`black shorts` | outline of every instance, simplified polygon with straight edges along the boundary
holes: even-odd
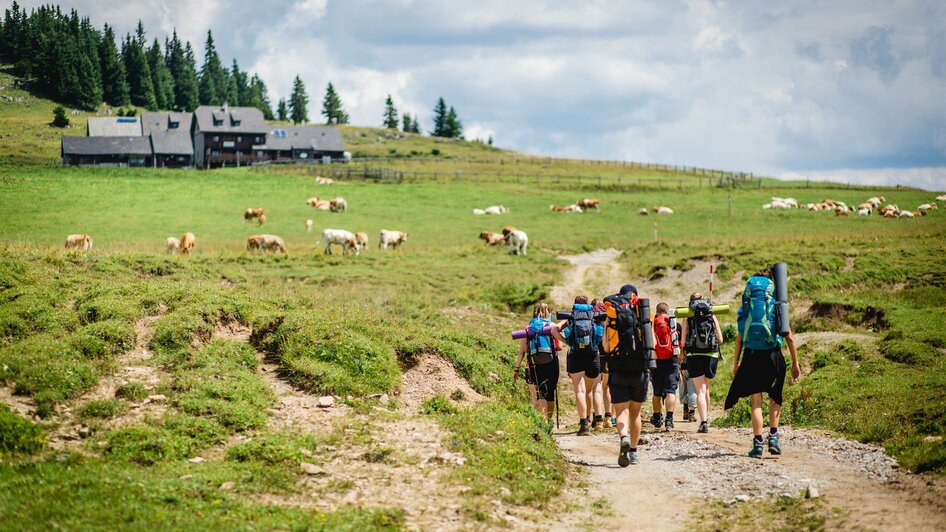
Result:
[[[538,398],[548,401],[554,400],[555,396],[555,391],[558,383],[560,370],[558,356],[551,363],[543,364],[536,364],[534,372],[535,382]]]
[[[786,362],[779,347],[772,350],[763,350],[757,351],[745,349],[741,358],[738,371],[733,380],[725,402],[725,409],[729,409],[736,404],[741,397],[746,397],[758,393],[766,393],[772,401],[781,406],[783,398],[783,388],[786,372]]]
[[[605,374],[610,374],[610,367],[611,355],[603,354],[599,353],[599,357],[600,373]]]
[[[678,377],[679,367],[676,357],[669,359],[660,359],[656,360],[656,368],[650,370],[650,374],[654,395],[660,397],[664,397],[668,394],[675,394],[678,387]]]
[[[718,357],[707,355],[688,355],[686,358],[688,372],[691,379],[702,376],[711,379],[715,378],[717,371]]]
[[[525,374],[525,382],[530,385],[534,385],[533,370],[527,362],[524,366]]]
[[[632,401],[642,403],[646,400],[649,379],[647,370],[640,371],[611,372],[608,385],[612,404],[621,403]]]
[[[590,379],[597,378],[600,373],[600,364],[598,354],[596,350],[586,351],[570,351],[567,356],[566,365],[567,372],[570,374],[584,372],[586,377]]]

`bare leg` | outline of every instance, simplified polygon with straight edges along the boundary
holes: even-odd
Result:
[[[781,406],[770,399],[770,428],[778,429],[780,425],[780,420]],[[761,404],[761,393],[760,395],[760,406]]]
[[[697,407],[700,423],[708,421],[707,411],[708,413],[708,379],[703,376],[693,378],[696,389],[697,401]]]
[[[597,378],[592,379],[585,377],[584,382],[585,388],[587,392],[587,412],[589,416],[593,413],[598,416],[601,412],[601,404],[599,392],[599,379]]]
[[[677,398],[675,393],[667,393],[665,397],[665,401],[666,411],[669,414],[673,413],[677,402]]]
[[[586,419],[588,410],[587,397],[585,386],[584,372],[579,372],[577,373],[570,373],[569,376],[572,381],[574,391],[576,395],[576,403],[578,414],[580,419]]]
[[[627,411],[630,425],[630,437],[631,447],[636,449],[638,443],[642,427],[641,412],[642,403],[632,401],[628,403]]]
[[[604,412],[608,413],[612,411],[612,406],[610,392],[608,386],[609,374],[602,374],[602,396],[604,405]]]
[[[654,414],[661,414],[663,409],[662,398],[655,394],[652,397],[652,406],[653,410],[652,410]]]
[[[762,393],[752,394],[750,398],[751,410],[751,417],[753,434],[760,437],[763,433],[764,421],[762,411]]]
[[[625,402],[626,403],[616,403],[611,406],[616,410],[613,413],[616,417],[619,436],[624,437],[629,435],[629,414],[628,409],[629,403]],[[638,438],[639,436],[639,428],[638,430]]]

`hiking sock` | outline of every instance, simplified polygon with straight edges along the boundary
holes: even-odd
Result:
[[[601,415],[594,415],[593,418],[593,422],[598,423],[602,422],[603,418]]]
[[[666,417],[667,420],[672,421],[673,421],[674,414],[671,410],[670,412],[667,412]]]
[[[763,443],[763,439],[762,435],[755,435],[753,440],[754,444],[760,445]]]
[[[605,418],[611,418],[612,416],[610,412],[606,412],[604,415]]]
[[[778,433],[778,428],[776,427],[770,427],[770,435],[777,435]]]

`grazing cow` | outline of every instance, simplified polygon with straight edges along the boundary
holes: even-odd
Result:
[[[261,208],[248,208],[243,215],[243,223],[246,223],[246,221],[262,216],[264,214],[264,210]]]
[[[183,255],[188,255],[193,249],[196,243],[196,239],[194,233],[188,232],[182,236],[180,244],[180,253]]]
[[[935,199],[935,201],[941,201],[946,202],[946,195],[940,195],[942,196],[937,196]]]
[[[311,219],[307,219],[306,218],[305,223],[306,232],[311,232],[311,231],[313,227],[313,220]]]
[[[261,227],[264,223],[265,225],[266,219],[267,221],[265,214],[260,214],[258,218],[258,223]]]
[[[880,213],[885,215],[891,212],[894,217],[898,215],[900,211],[897,205],[892,204],[880,208]]]
[[[172,254],[177,254],[180,250],[181,242],[178,238],[172,237],[168,237],[166,240],[166,252]]]
[[[322,236],[322,241],[324,241],[324,254],[332,254],[331,247],[332,244],[338,244],[342,246],[343,250],[343,255],[352,252],[358,256],[359,251],[354,234],[347,230],[331,229],[324,229]]]
[[[644,208],[640,208],[638,211],[638,214],[644,216],[648,216],[649,214],[649,213],[648,209]]]
[[[898,217],[898,213],[894,211],[881,211],[884,218],[894,218]]]
[[[486,214],[485,210],[476,208],[473,209],[473,214],[476,215],[484,215]]]
[[[917,210],[920,211],[924,212],[928,210],[934,210],[938,209],[936,203],[926,203],[918,206]]]
[[[511,212],[507,207],[503,206],[491,206],[484,209],[485,213],[489,215],[497,215]]]
[[[885,197],[871,197],[873,198],[868,198],[865,202],[865,203],[871,203],[873,208],[877,208],[881,203],[885,202]]]
[[[486,245],[491,246],[499,245],[504,243],[505,237],[500,233],[495,233],[487,231],[482,231],[479,236],[479,238],[485,241]]]
[[[381,229],[379,237],[379,248],[386,250],[389,244],[395,250],[399,249],[400,245],[404,243],[408,236],[407,232],[396,231]]]
[[[323,200],[316,196],[307,200],[307,204],[316,208],[320,210],[327,211],[331,210],[331,201],[327,200]]]
[[[504,237],[504,238],[508,238],[509,234],[518,230],[516,227],[509,225],[503,227],[502,231],[501,231]]]
[[[858,211],[859,210],[864,209],[868,209],[872,210],[875,208],[873,204],[869,202],[865,202],[857,206]]]
[[[366,232],[356,232],[355,234],[356,244],[360,249],[367,250],[369,245],[368,236]]]
[[[550,205],[550,209],[554,212],[575,212],[580,213],[582,212],[582,208],[576,204],[571,204],[573,205],[564,206]]]
[[[322,177],[318,176],[320,177],[316,177],[317,184],[322,185],[330,185],[334,183],[334,179]]]
[[[653,211],[657,214],[673,214],[673,210],[671,208],[663,206],[655,206],[654,208],[653,206]]]
[[[90,251],[93,246],[92,238],[87,234],[69,234],[65,241],[65,249],[69,250],[84,251]]]
[[[510,253],[514,255],[527,255],[528,237],[525,232],[517,230],[510,233],[506,238],[510,249]]]
[[[771,197],[771,204],[774,206],[771,208],[799,208],[798,201],[794,198],[789,198]],[[775,207],[774,204],[782,204],[786,207]]]
[[[900,218],[914,218],[915,216],[914,212],[908,211],[902,211],[898,214]]]
[[[329,201],[331,212],[343,213],[347,211],[347,202],[343,197],[338,197]]]
[[[868,207],[866,208],[859,208],[857,212],[859,216],[868,216],[872,214],[872,209]]]
[[[287,253],[287,249],[284,241],[280,236],[265,234],[263,235],[259,235],[260,241],[259,247],[266,253],[271,251],[275,253]]]
[[[590,198],[583,198],[576,203],[582,209],[586,211],[594,208],[598,213],[600,210],[600,202],[598,199]]]
[[[788,209],[792,208],[792,205],[781,200],[781,198],[777,198],[768,203],[763,205],[762,208],[765,209]]]
[[[257,251],[261,250],[262,240],[262,235],[252,235],[247,238],[247,251],[251,253]]]
[[[845,206],[838,206],[835,210],[835,215],[838,216],[849,216],[850,214],[850,209],[849,209]]]

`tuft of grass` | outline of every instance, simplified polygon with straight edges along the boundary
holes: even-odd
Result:
[[[789,532],[800,531],[820,531],[825,529],[827,519],[831,515],[823,498],[809,499],[781,496],[762,500],[755,500],[729,505],[721,501],[700,505],[691,511],[690,525],[706,530],[727,530],[740,531],[769,530]]]
[[[21,417],[10,409],[7,405],[0,403],[0,458],[23,454],[27,455],[36,453],[44,449],[47,438],[39,426],[31,421]]]
[[[142,383],[138,382],[129,382],[124,384],[123,384],[116,389],[115,396],[116,398],[125,399],[129,401],[136,402],[141,401],[148,396],[148,391]]]
[[[102,419],[109,419],[121,413],[125,410],[124,404],[117,400],[113,399],[105,399],[101,400],[90,400],[78,411],[80,418],[85,419],[99,418]]]

